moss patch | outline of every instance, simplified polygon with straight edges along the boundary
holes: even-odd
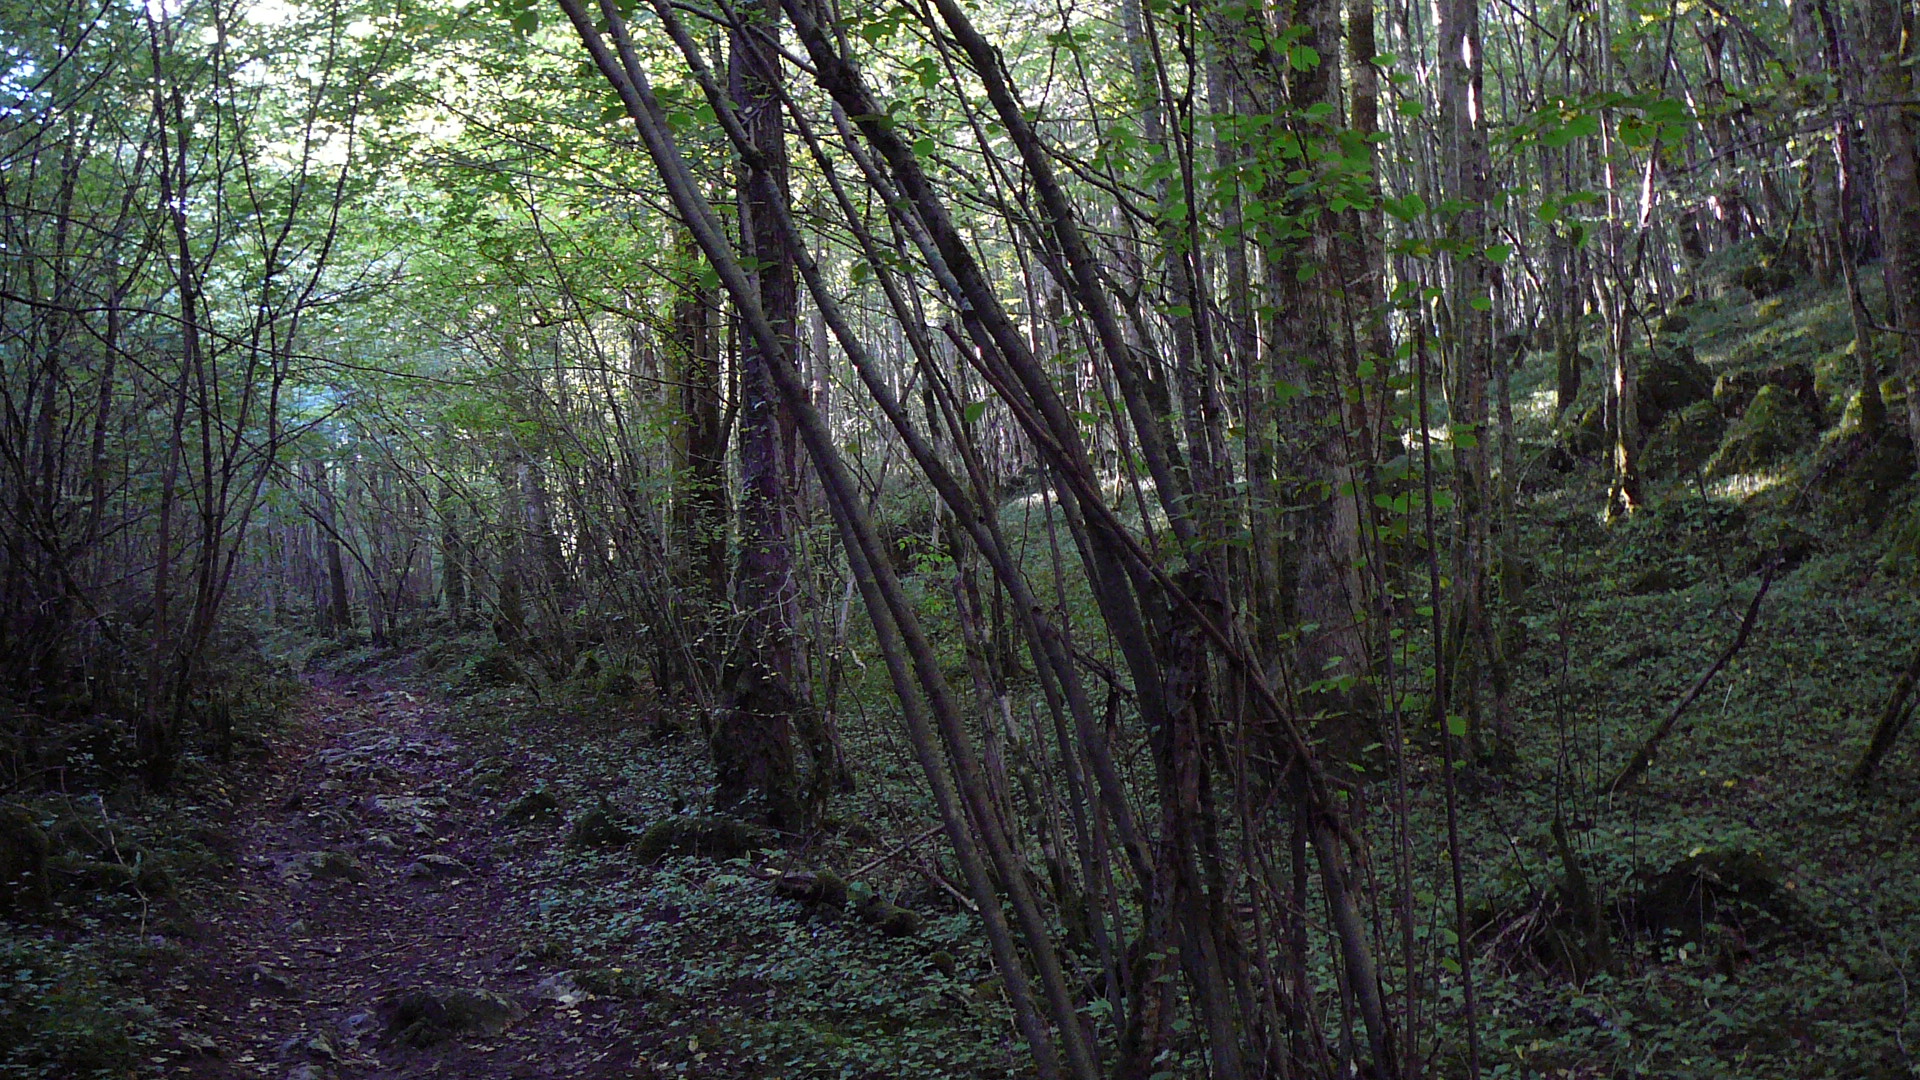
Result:
[[[536,790],[518,799],[507,808],[503,816],[508,823],[518,825],[557,822],[561,815],[561,805],[557,798],[545,790]]]
[[[1873,434],[1855,430],[1829,439],[1823,446],[1815,465],[1812,489],[1828,519],[1840,527],[1859,525],[1875,530],[1883,524],[1896,503],[1895,493],[1914,474],[1915,458],[1912,442],[1896,422],[1889,421]]]
[[[1757,471],[1776,465],[1811,443],[1817,432],[1815,421],[1794,394],[1778,385],[1770,384],[1760,387],[1738,421],[1731,426],[1719,448],[1707,466],[1707,474],[1718,477]]]
[[[575,848],[597,848],[620,847],[634,842],[636,835],[629,821],[609,804],[603,802],[575,819],[569,832],[568,845]]]
[[[1645,461],[1648,474],[1654,476],[1685,476],[1702,467],[1716,451],[1726,431],[1727,423],[1716,405],[1709,399],[1693,403],[1668,418],[1650,437],[1646,448]]]
[[[769,831],[734,818],[714,815],[672,817],[655,823],[642,833],[635,851],[644,861],[652,862],[670,856],[700,856],[721,860],[737,858],[772,845],[772,835]]]

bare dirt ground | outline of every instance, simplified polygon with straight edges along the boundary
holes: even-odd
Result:
[[[653,1076],[649,1053],[665,1035],[634,1030],[621,1002],[588,995],[530,946],[527,873],[553,835],[515,829],[503,817],[506,799],[470,791],[477,751],[454,736],[440,705],[380,683],[322,678],[312,684],[248,791],[237,793],[232,820],[234,870],[228,887],[197,907],[199,929],[179,965],[153,973],[148,999],[179,1028],[168,1071],[181,1077],[309,1080],[445,1077],[514,1080]]]

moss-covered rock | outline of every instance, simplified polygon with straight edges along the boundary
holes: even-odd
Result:
[[[511,999],[491,991],[474,988],[426,988],[401,993],[387,1003],[387,1036],[390,1041],[414,1047],[428,1047],[460,1035],[475,1034],[491,1037],[501,1035],[525,1014],[525,1009]]]
[[[1818,421],[1824,410],[1813,369],[1805,363],[1792,362],[1765,367],[1730,372],[1719,377],[1712,385],[1712,398],[1725,416],[1734,417],[1743,415],[1762,388],[1770,386],[1783,390],[1795,400],[1806,414]]]
[[[575,818],[570,829],[567,844],[574,848],[600,848],[621,847],[631,843],[637,838],[629,819],[605,801]]]
[[[548,824],[557,822],[562,815],[562,808],[558,799],[548,791],[542,789],[528,793],[508,806],[502,816],[506,822],[513,825]]]
[[[7,806],[0,809],[0,915],[30,915],[45,911],[51,900],[48,872],[50,841],[25,807]]]
[[[1880,528],[1895,504],[1895,492],[1915,474],[1914,446],[1900,423],[1889,420],[1872,432],[1852,429],[1826,441],[1815,463],[1811,487],[1828,519],[1841,527],[1860,525],[1869,530]]]
[[[1716,451],[1725,433],[1727,422],[1715,404],[1709,400],[1697,401],[1669,417],[1650,435],[1645,450],[1644,461],[1647,474],[1653,476],[1684,476],[1700,468]]]
[[[468,788],[473,794],[485,796],[498,795],[505,791],[509,779],[507,774],[500,770],[486,770],[474,774],[468,783]]]
[[[436,880],[451,879],[469,876],[473,873],[472,868],[457,858],[437,853],[421,854],[408,868],[407,875],[413,879]]]
[[[1777,464],[1810,444],[1817,435],[1816,422],[1792,393],[1776,385],[1769,384],[1761,387],[1739,418],[1729,429],[1719,448],[1707,465],[1708,475],[1719,477],[1762,470]]]
[[[1744,944],[1755,948],[1796,930],[1811,929],[1811,922],[1804,907],[1783,884],[1781,871],[1761,855],[1746,849],[1710,850],[1690,856],[1665,869],[1640,875],[1638,891],[1620,904],[1620,918],[1627,927],[1654,938],[1671,935],[1695,942],[1704,940],[1711,925],[1731,926],[1740,930]]]
[[[467,663],[464,679],[468,684],[479,687],[502,687],[522,684],[527,681],[526,673],[512,655],[503,647],[495,647],[480,654]]]
[[[785,873],[773,881],[774,891],[780,896],[809,906],[835,910],[843,908],[848,900],[849,888],[845,880],[831,871]]]
[[[873,927],[884,936],[897,938],[911,936],[919,932],[924,923],[920,915],[911,909],[889,902],[877,896],[871,896],[857,907],[856,914],[864,922]]]
[[[162,861],[140,850],[128,861],[107,861],[76,854],[57,855],[48,860],[49,879],[59,886],[59,891],[69,893],[116,893],[151,900],[171,898],[176,894],[176,884],[172,874]]]
[[[1643,431],[1653,431],[1670,416],[1696,403],[1711,398],[1715,382],[1706,368],[1695,357],[1689,346],[1661,347],[1650,357],[1643,360],[1638,373],[1637,394],[1637,414]]]
[[[1911,581],[1920,580],[1920,500],[1909,500],[1906,506],[1891,514],[1880,532],[1884,543],[1879,564],[1882,571],[1895,577]]]
[[[721,860],[736,858],[770,846],[773,838],[768,830],[734,818],[716,815],[689,815],[668,818],[652,824],[642,833],[635,849],[641,859],[651,862],[670,856],[700,856]]]
[[[1597,454],[1605,449],[1609,441],[1604,402],[1595,400],[1561,431],[1560,443],[1573,458],[1586,458]]]
[[[354,855],[343,851],[328,850],[312,853],[307,857],[306,867],[315,880],[339,880],[365,884],[371,877],[365,864]]]
[[[1636,412],[1642,432],[1653,432],[1671,416],[1711,397],[1714,383],[1706,368],[1696,360],[1690,346],[1669,347],[1663,346],[1650,356],[1642,355],[1639,361]],[[1577,416],[1570,415],[1558,432],[1559,443],[1569,457],[1590,459],[1607,451],[1613,440],[1605,398],[1592,400]]]
[[[1736,269],[1730,277],[1731,283],[1746,289],[1756,299],[1766,298],[1791,288],[1795,282],[1795,275],[1789,267],[1771,261],[1762,261]]]

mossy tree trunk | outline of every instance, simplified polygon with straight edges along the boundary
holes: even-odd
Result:
[[[1916,682],[1920,677],[1920,647],[1916,649],[1884,705],[1872,739],[1851,774],[1855,783],[1864,783],[1871,779],[1886,755],[1910,721],[1915,710],[1911,701]]]
[[[1913,10],[1908,0],[1861,0],[1870,98],[1886,105],[1869,110],[1878,167],[1880,206],[1880,237],[1891,326],[1900,342],[1900,371],[1907,389],[1907,420],[1916,451],[1920,455],[1920,366],[1920,164],[1911,109],[1916,90]]]

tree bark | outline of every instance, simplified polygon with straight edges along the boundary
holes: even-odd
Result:
[[[1913,11],[1908,0],[1859,0],[1865,30],[1869,95],[1877,104],[1870,112],[1878,169],[1880,204],[1879,234],[1891,326],[1900,342],[1899,368],[1905,384],[1908,429],[1920,460],[1920,161],[1916,149],[1912,107],[1916,85]]]
[[[795,755],[794,712],[805,705],[798,678],[793,628],[798,624],[790,519],[792,512],[790,441],[793,420],[774,383],[768,345],[750,336],[741,342],[738,438],[740,548],[733,600],[742,622],[741,654],[730,665],[712,738],[719,808],[752,814],[779,828],[799,828],[807,817]],[[788,165],[781,105],[782,74],[777,42],[781,19],[778,0],[757,0],[743,6],[730,38],[729,94],[746,127],[753,153],[743,164],[738,200],[741,243],[759,305],[780,341],[790,349],[797,331],[797,296],[793,257],[775,219],[788,200]]]
[[[672,339],[668,345],[669,381],[676,405],[671,450],[673,485],[671,527],[682,567],[686,568],[695,594],[709,604],[725,601],[727,582],[725,451],[722,427],[720,367],[714,323],[718,300],[712,289],[700,282],[699,252],[688,238],[683,249],[680,267],[686,278],[684,284],[676,283],[671,315]]]

